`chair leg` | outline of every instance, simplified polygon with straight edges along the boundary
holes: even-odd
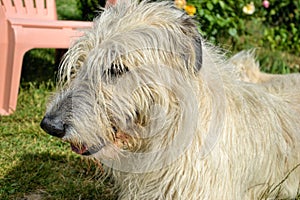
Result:
[[[10,108],[10,87],[12,70],[13,60],[13,51],[12,44],[7,42],[1,41],[0,44],[0,115],[8,115],[12,113],[12,111]]]
[[[11,76],[10,89],[9,103],[9,107],[12,112],[16,110],[18,94],[19,92],[20,81],[22,68],[23,59],[24,55],[29,48],[25,48],[21,46],[17,46],[17,44],[14,49],[14,54],[12,68],[10,76]]]
[[[13,113],[16,109],[20,80],[22,65],[24,55],[26,51],[31,48],[27,48],[20,46],[15,45],[13,48],[13,43],[7,44],[1,42],[1,49],[3,50],[3,54],[1,50],[0,59],[0,115],[8,115]]]

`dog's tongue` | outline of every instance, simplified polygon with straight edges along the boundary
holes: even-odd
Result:
[[[71,147],[72,151],[78,154],[82,155],[86,153],[88,149],[87,146],[84,145],[76,146],[72,144],[71,143]]]

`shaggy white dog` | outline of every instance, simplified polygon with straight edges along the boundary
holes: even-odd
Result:
[[[141,200],[168,199],[196,200],[200,199],[223,200],[295,198],[299,189],[300,177],[300,116],[298,111],[300,91],[294,83],[299,83],[299,75],[295,75],[294,82],[289,83],[282,81],[273,88],[273,80],[264,85],[249,83],[241,80],[236,67],[230,62],[225,62],[216,49],[204,42],[197,30],[197,25],[191,18],[175,8],[171,3],[161,2],[151,3],[119,0],[115,6],[108,7],[94,22],[92,29],[87,31],[69,50],[62,65],[60,75],[60,87],[49,105],[41,126],[48,133],[71,143],[73,151],[84,156],[99,160],[110,170],[118,189],[119,199]]]

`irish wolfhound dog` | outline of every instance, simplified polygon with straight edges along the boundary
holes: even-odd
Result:
[[[231,200],[267,198],[295,198],[299,189],[300,173],[298,166],[300,162],[300,116],[289,101],[292,97],[288,97],[271,93],[261,85],[241,81],[233,64],[225,61],[218,50],[205,42],[198,33],[196,22],[167,2],[151,3],[147,2],[139,3],[119,0],[117,5],[109,7],[94,21],[94,25],[69,49],[61,67],[58,93],[54,96],[40,125],[46,132],[70,143],[73,151],[84,156],[101,161],[114,178],[120,199],[185,199],[222,199]],[[295,90],[294,96],[299,98],[299,90]]]

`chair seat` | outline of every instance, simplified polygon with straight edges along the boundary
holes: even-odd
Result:
[[[92,23],[90,22],[77,21],[61,20],[45,20],[33,19],[13,18],[9,18],[8,20],[11,24],[12,25],[17,25],[25,27],[44,28],[54,28],[61,29],[70,28],[76,30],[77,28],[77,30],[81,28],[90,28],[92,25]]]
[[[68,48],[72,40],[82,35],[82,32],[79,30],[83,30],[92,26],[91,22],[70,21],[64,20],[44,20],[30,19],[10,18],[8,20],[13,28],[16,36],[15,38],[17,43],[23,46],[25,51],[35,48]]]

